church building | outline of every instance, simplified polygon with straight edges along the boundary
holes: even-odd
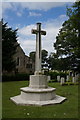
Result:
[[[34,61],[33,63],[32,59],[29,59],[31,58],[26,55],[25,54],[23,50],[19,44],[16,50],[16,53],[13,58],[14,58],[14,59],[16,62],[16,71],[14,72],[19,73],[34,73]]]

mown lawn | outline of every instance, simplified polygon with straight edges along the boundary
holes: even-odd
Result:
[[[2,89],[2,117],[5,118],[78,118],[78,85],[61,86],[59,83],[49,83],[49,86],[57,88],[56,89],[56,94],[63,96],[64,96],[68,99],[66,101],[61,104],[59,104],[47,106],[38,107],[34,106],[19,106],[15,105],[11,100],[10,102],[10,97],[15,96],[19,94],[20,94],[20,88],[23,87],[28,86],[28,82],[26,81],[15,81],[17,82],[13,81],[15,82],[3,82]]]
[[[0,82],[0,120],[2,117],[2,98],[1,100],[2,96],[2,82]]]

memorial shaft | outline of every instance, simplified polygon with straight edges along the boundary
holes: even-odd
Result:
[[[41,71],[41,32],[40,34],[41,28],[41,24],[39,24],[41,23],[37,24],[37,30],[39,31],[36,36],[36,53],[35,66],[35,71],[39,71],[37,72]]]
[[[35,65],[35,71],[40,72],[41,70],[41,35],[46,35],[46,32],[41,30],[41,23],[37,23],[37,30],[32,29],[32,33],[35,34],[36,34],[36,52]]]

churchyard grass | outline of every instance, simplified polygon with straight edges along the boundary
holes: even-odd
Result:
[[[2,117],[2,98],[1,100],[2,96],[2,82],[0,82],[0,120]]]
[[[37,106],[18,106],[13,103],[10,99],[10,97],[12,97],[20,94],[20,89],[21,87],[25,87],[29,85],[28,81],[16,81],[12,82],[3,82],[2,89],[2,114],[3,118],[78,118],[78,85],[61,86],[60,83],[57,82],[49,83],[48,82],[49,86],[56,88],[56,94],[63,96],[67,98],[67,100],[61,104],[52,105],[39,107]]]

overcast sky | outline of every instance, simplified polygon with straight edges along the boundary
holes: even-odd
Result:
[[[14,29],[18,28],[18,32],[19,38],[18,36],[18,41],[26,54],[28,56],[31,51],[35,51],[36,41],[36,36],[32,34],[31,33],[31,29],[32,29],[36,28],[36,24],[37,22],[41,22],[42,24],[42,30],[45,30],[47,34],[45,35],[47,36],[42,36],[42,49],[46,49],[49,53],[52,52],[54,52],[53,44],[56,40],[56,35],[58,34],[59,30],[61,27],[63,22],[69,18],[66,15],[66,6],[69,5],[69,6],[73,3],[65,2],[66,3],[60,2],[3,2],[2,7],[2,12],[3,18],[5,22],[8,22],[8,25]]]

